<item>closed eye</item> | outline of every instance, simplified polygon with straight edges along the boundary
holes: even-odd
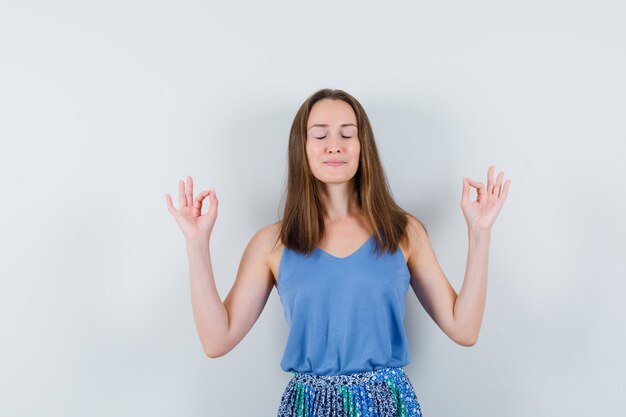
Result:
[[[325,136],[321,136],[323,137],[314,137],[317,139],[323,139],[327,137]],[[353,136],[343,136],[342,134],[342,138],[350,138]]]

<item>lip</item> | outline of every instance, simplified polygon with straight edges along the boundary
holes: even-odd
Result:
[[[328,161],[324,162],[324,164],[332,166],[339,166],[345,164],[345,162],[343,161]]]

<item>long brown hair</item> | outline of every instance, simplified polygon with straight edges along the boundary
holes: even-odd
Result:
[[[378,153],[372,128],[365,110],[353,96],[342,90],[326,88],[319,90],[306,99],[297,112],[291,127],[288,148],[288,175],[284,213],[279,237],[284,245],[290,249],[309,255],[324,237],[325,229],[320,192],[314,177],[311,172],[306,153],[307,125],[310,111],[315,103],[323,99],[342,100],[350,105],[356,114],[358,134],[360,146],[359,166],[354,178],[357,200],[375,239],[376,249],[381,255],[384,249],[394,253],[401,242],[408,238],[406,227],[408,222],[407,215],[416,218],[398,206],[392,197],[389,187]]]

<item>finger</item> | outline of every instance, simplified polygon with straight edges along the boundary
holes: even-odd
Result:
[[[477,182],[473,181],[468,178],[468,180],[473,187],[477,188],[477,191],[479,195],[485,193],[484,184],[481,182]]]
[[[187,203],[185,195],[185,185],[183,181],[179,179],[179,210],[181,210],[187,207]]]
[[[211,189],[210,194],[210,204],[208,212],[211,216],[215,216],[217,212],[218,204],[218,202],[216,194],[214,189]]]
[[[502,170],[498,175],[496,184],[493,193],[497,195],[495,196],[500,196],[502,188],[501,189],[502,184],[502,180],[504,173]]]
[[[493,193],[494,184],[493,175],[494,169],[494,165],[490,165],[488,169],[487,178],[487,190],[486,190],[489,194]]]
[[[502,193],[501,194],[503,201],[505,201],[508,194],[508,190],[511,182],[511,180],[507,180],[504,184]]]
[[[469,203],[470,191],[470,186],[466,178],[464,176],[463,178],[463,185],[462,194],[461,205],[462,207]]]
[[[193,182],[192,178],[188,174],[187,178],[187,182],[186,201],[191,205],[193,205]]]
[[[484,183],[480,182],[471,181],[471,185],[475,187],[477,192],[476,201],[482,205],[485,201],[486,197],[486,193]]]
[[[176,210],[173,205],[172,199],[170,195],[167,192],[165,195],[166,203],[168,210],[171,213]]]
[[[199,194],[194,200],[194,206],[195,208],[200,210],[202,206],[202,201],[210,192],[211,191],[207,190]]]

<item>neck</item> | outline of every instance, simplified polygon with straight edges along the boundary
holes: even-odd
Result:
[[[361,212],[356,193],[354,183],[351,181],[347,183],[337,184],[322,184],[322,204],[324,208],[324,217],[327,223],[340,223],[346,220],[355,218],[360,216]]]

